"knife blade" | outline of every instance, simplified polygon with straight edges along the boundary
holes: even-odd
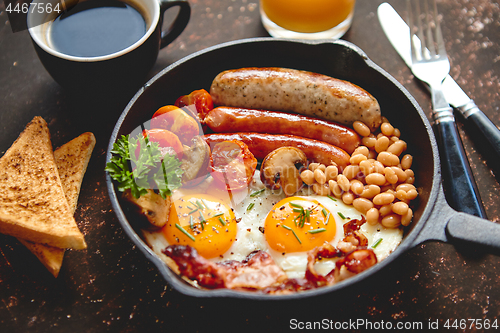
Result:
[[[443,82],[442,87],[446,99],[455,109],[461,113],[466,120],[476,128],[477,132],[482,135],[490,145],[497,157],[500,157],[500,130],[476,105],[474,101],[467,96],[467,95],[449,74]],[[378,8],[377,12],[380,24],[390,42],[409,68],[411,68],[410,33],[409,28],[405,21],[401,18],[391,5],[387,3],[382,3]]]

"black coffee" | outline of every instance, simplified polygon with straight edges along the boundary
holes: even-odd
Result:
[[[116,0],[90,0],[81,2],[57,17],[52,23],[49,34],[50,42],[53,48],[62,53],[74,56],[93,57],[106,55],[117,52],[126,48],[138,41],[146,33],[146,24],[142,15],[133,7],[123,2]]]

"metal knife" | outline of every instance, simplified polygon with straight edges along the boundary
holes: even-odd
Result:
[[[462,113],[466,120],[476,127],[478,133],[482,134],[498,157],[500,157],[500,130],[476,105],[459,86],[449,74],[443,82],[442,88],[446,99],[455,109]],[[382,3],[378,8],[378,17],[382,27],[386,35],[393,46],[405,62],[411,69],[410,38],[410,33],[409,28],[405,21],[401,18],[390,4],[386,3]]]

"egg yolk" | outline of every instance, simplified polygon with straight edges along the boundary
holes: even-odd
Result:
[[[233,212],[227,204],[212,196],[204,194],[197,194],[182,197],[174,202],[171,207],[168,223],[162,229],[163,233],[169,244],[188,245],[195,248],[200,255],[208,259],[222,255],[230,248],[235,239],[237,232],[236,220]]]
[[[332,241],[336,233],[336,225],[335,220],[331,213],[316,200],[297,197],[289,197],[277,203],[266,217],[264,233],[267,241],[270,247],[277,251],[286,253],[307,251],[322,245],[326,242]]]

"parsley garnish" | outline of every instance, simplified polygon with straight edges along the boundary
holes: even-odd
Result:
[[[123,192],[129,189],[134,197],[138,198],[142,195],[146,194],[148,190],[155,186],[164,199],[172,194],[172,191],[180,187],[183,171],[180,167],[181,163],[175,155],[166,154],[163,158],[157,142],[151,142],[140,134],[135,138],[131,138],[129,135],[123,136],[115,142],[111,151],[113,155],[110,162],[106,165],[105,170],[110,176],[114,180],[118,183],[118,190]]]

